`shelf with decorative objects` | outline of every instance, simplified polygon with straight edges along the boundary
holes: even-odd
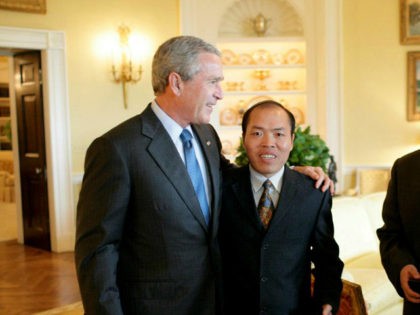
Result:
[[[0,117],[9,116],[10,116],[10,101],[9,97],[0,97]]]
[[[10,135],[11,129],[10,112],[10,101],[8,97],[0,97],[0,151],[7,150],[11,150],[11,146]]]
[[[281,103],[294,114],[297,124],[304,125],[306,117],[306,82],[305,43],[302,38],[257,38],[249,39],[241,39],[222,40],[217,44],[221,52],[225,79],[223,83],[224,97],[217,109],[218,113],[214,116],[217,120],[216,124],[220,132],[224,154],[233,159],[236,154],[236,150],[239,145],[241,130],[240,126],[243,114],[248,108],[262,100],[271,99]]]

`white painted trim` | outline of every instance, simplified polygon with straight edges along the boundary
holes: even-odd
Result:
[[[196,9],[196,1],[188,0],[181,0],[179,4],[180,8],[180,26],[181,34],[186,35],[193,35],[196,28],[196,16],[194,13]]]
[[[344,163],[343,159],[342,118],[342,75],[341,71],[342,61],[342,43],[341,8],[342,0],[305,0],[305,37],[307,44],[307,65],[308,97],[307,102],[308,120],[313,132],[319,134],[325,139],[330,150],[330,154],[334,155],[335,162],[337,163],[337,174],[338,184],[336,188],[339,192],[344,181],[343,167]]]
[[[23,220],[21,208],[21,193],[20,176],[16,176],[20,173],[20,167],[19,163],[14,163],[14,167],[15,191],[15,202],[17,226],[17,238],[19,243],[23,243]],[[9,98],[10,102],[10,110],[12,125],[11,123],[12,135],[12,147],[17,149],[13,149],[13,161],[19,161],[18,142],[17,117],[15,99],[14,97]],[[13,57],[8,56],[8,60],[9,78],[14,78],[14,68]],[[13,84],[9,84],[9,95],[15,95],[15,90]]]
[[[72,170],[71,161],[69,109],[65,43],[65,33],[57,31],[4,27],[0,27],[0,47],[8,48],[31,49],[42,50],[43,73],[44,111],[46,146],[49,204],[52,251],[57,252],[70,251],[74,249],[75,227],[71,171]],[[18,202],[18,217],[21,217],[22,209]],[[22,233],[18,240],[23,241]]]
[[[342,44],[341,40],[342,36],[341,17],[341,1],[333,0],[326,0],[325,11],[325,30],[326,34],[325,39],[325,59],[326,87],[325,93],[326,97],[325,108],[325,138],[338,166],[337,170],[338,186],[338,190],[343,180],[342,171],[343,163],[342,118],[342,74],[341,70],[342,60],[341,50]]]
[[[311,126],[312,133],[318,132],[318,104],[322,103],[322,99],[320,99],[320,95],[322,95],[322,89],[320,89],[320,81],[323,71],[320,71],[320,65],[318,61],[319,49],[319,43],[322,39],[320,34],[318,34],[317,20],[318,14],[316,14],[318,8],[317,8],[312,0],[306,0],[304,6],[303,14],[304,28],[304,32],[306,44],[306,67],[307,71],[306,82],[307,95],[306,100],[306,118],[307,124]]]

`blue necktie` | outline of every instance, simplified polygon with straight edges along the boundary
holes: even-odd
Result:
[[[180,136],[181,140],[182,140],[185,160],[186,167],[192,182],[195,192],[200,204],[201,208],[203,214],[207,225],[208,225],[210,218],[210,214],[206,196],[206,193],[203,179],[201,171],[197,160],[195,154],[191,139],[192,139],[192,135],[187,129],[183,129],[183,130]]]

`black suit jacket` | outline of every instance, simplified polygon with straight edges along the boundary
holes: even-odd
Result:
[[[383,207],[383,214],[384,226],[376,231],[380,241],[380,250],[382,263],[390,280],[400,295],[404,296],[400,283],[400,271],[405,265],[412,264],[416,266],[420,271],[420,163],[420,149],[396,160],[392,168],[391,177]]]
[[[323,193],[315,188],[312,180],[286,167],[279,202],[266,233],[258,217],[251,187],[249,166],[229,171],[224,178],[220,230],[220,240],[223,264],[224,298],[227,314],[274,314],[278,315],[307,314],[314,304],[319,306],[327,302],[337,310],[342,287],[341,276],[343,264],[338,257],[338,246],[333,237],[333,225],[331,211],[331,197],[329,192]],[[311,300],[311,261],[315,266],[315,299]]]
[[[95,140],[89,148],[86,157],[84,178],[78,204],[75,254],[78,278],[84,307],[87,314],[196,315],[212,315],[216,313],[216,289],[220,272],[220,258],[216,235],[220,205],[221,171],[220,142],[212,126],[192,126],[203,151],[210,181],[212,220],[207,227],[187,171],[178,152],[163,126],[151,109],[150,104],[143,113],[128,120]]]

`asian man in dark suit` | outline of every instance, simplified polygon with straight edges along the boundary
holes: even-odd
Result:
[[[255,315],[260,314],[286,315],[321,314],[325,315],[335,313],[338,309],[342,287],[341,276],[343,264],[339,258],[339,248],[333,237],[333,226],[331,210],[331,194],[313,188],[312,180],[292,170],[285,165],[293,146],[295,121],[293,115],[280,104],[273,101],[263,101],[250,108],[244,115],[242,125],[243,142],[249,161],[249,165],[226,172],[223,181],[222,206],[220,224],[220,241],[224,286],[225,314]],[[311,294],[311,263],[313,263],[315,280],[313,298]]]
[[[221,189],[221,170],[231,167],[221,154],[220,141],[214,129],[208,124],[215,105],[223,96],[220,84],[223,77],[220,53],[215,47],[198,38],[190,36],[180,36],[168,40],[160,46],[154,56],[152,67],[152,84],[156,98],[141,114],[126,121],[93,141],[86,154],[85,173],[78,203],[75,254],[79,285],[86,314],[197,315],[213,315],[220,313],[220,254],[216,236],[218,229]],[[327,188],[331,182],[324,174],[313,173],[313,168],[301,170],[312,175],[318,187]]]
[[[416,315],[420,314],[420,225],[420,149],[402,157],[396,160],[392,168],[391,177],[383,207],[382,215],[385,224],[376,231],[380,241],[380,250],[382,263],[391,282],[397,291],[404,299],[403,315]],[[410,285],[410,280],[416,282],[417,280],[417,290],[415,285]]]

